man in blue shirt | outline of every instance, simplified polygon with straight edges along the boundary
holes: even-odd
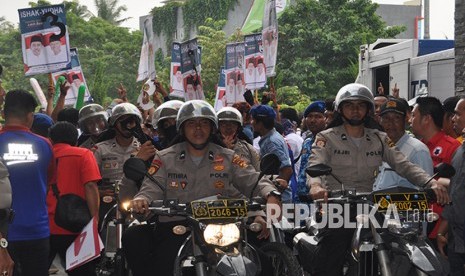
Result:
[[[55,180],[55,163],[50,142],[44,138],[30,132],[34,117],[34,113],[37,103],[32,94],[22,90],[15,90],[7,93],[4,107],[5,125],[0,133],[0,154],[9,172],[12,191],[12,207],[15,212],[15,217],[8,230],[8,250],[15,264],[14,275],[29,276],[48,276],[49,235],[50,236],[48,216],[46,202],[46,195],[48,184]]]
[[[326,125],[326,118],[324,114],[326,109],[326,104],[322,101],[316,101],[312,103],[305,109],[303,121],[307,128],[310,132],[303,142],[302,150],[300,154],[300,169],[299,174],[297,180],[297,189],[295,201],[298,202],[309,199],[309,188],[307,185],[307,175],[305,171],[311,152],[312,146],[314,142],[316,134],[323,130]]]
[[[252,119],[252,124],[254,131],[258,133],[261,138],[259,142],[260,150],[260,157],[263,157],[265,154],[272,153],[278,156],[281,163],[279,171],[279,179],[285,179],[288,183],[293,173],[291,161],[289,155],[289,149],[282,135],[279,134],[274,128],[276,116],[276,112],[268,105],[259,105],[253,107],[250,111]],[[280,187],[287,190],[282,195],[282,202],[291,202],[292,200],[290,191],[284,187]]]
[[[424,171],[430,175],[433,175],[433,162],[430,155],[429,150],[426,145],[417,139],[412,137],[406,133],[405,129],[406,123],[407,106],[401,100],[395,99],[390,99],[380,107],[380,123],[390,139],[395,145],[407,158],[411,162],[421,167]],[[383,162],[379,169],[379,173],[373,186],[374,190],[381,190],[399,186],[418,189],[418,187],[399,175],[385,162]]]

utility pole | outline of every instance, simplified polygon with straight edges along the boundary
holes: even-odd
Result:
[[[455,63],[455,94],[459,96],[465,96],[465,0],[455,0]]]
[[[424,39],[430,39],[430,32],[429,28],[430,16],[430,0],[424,0]]]

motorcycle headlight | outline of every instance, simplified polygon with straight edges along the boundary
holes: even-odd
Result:
[[[125,201],[127,202],[123,202],[121,205],[122,209],[126,211],[130,210],[129,209],[130,203],[130,201]]]
[[[213,245],[224,247],[237,242],[240,238],[240,231],[237,225],[233,223],[229,224],[222,225],[216,224],[208,224],[205,229],[203,233],[204,239],[206,243]]]

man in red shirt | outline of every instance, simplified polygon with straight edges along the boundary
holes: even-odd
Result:
[[[78,133],[76,127],[70,123],[66,122],[58,122],[50,128],[50,136],[53,146],[53,151],[57,161],[57,185],[60,195],[69,194],[75,194],[86,199],[91,215],[98,219],[99,201],[99,196],[97,183],[101,178],[100,172],[93,153],[89,149],[76,147],[77,143]],[[64,229],[56,225],[54,219],[56,204],[56,197],[50,188],[47,197],[47,202],[50,226],[50,254],[49,263],[51,264],[57,252],[61,259],[65,261],[66,251],[79,233],[74,233]],[[91,262],[68,272],[68,275],[95,275],[95,264]]]
[[[419,97],[417,100],[412,113],[411,120],[412,130],[416,137],[420,138],[426,144],[429,149],[431,157],[433,161],[433,166],[443,163],[451,164],[452,157],[456,150],[461,144],[455,139],[445,134],[446,133],[442,130],[443,124],[444,112],[442,104],[437,98],[431,97]],[[437,230],[441,220],[439,220],[435,225],[434,229],[429,234],[429,239],[436,240]],[[441,214],[443,208],[438,204],[433,204],[432,208],[434,212]]]

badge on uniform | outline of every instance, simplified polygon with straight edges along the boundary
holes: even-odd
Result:
[[[388,137],[387,136],[385,141],[388,146],[392,148],[393,147],[395,147],[395,143]]]
[[[233,157],[232,163],[237,165],[242,168],[248,167],[247,166],[247,162],[239,157],[236,153]]]
[[[326,145],[326,140],[322,138],[318,138],[317,140],[316,138],[315,145],[321,148],[324,148]]]
[[[106,169],[110,169],[111,167],[111,163],[103,163],[103,168]]]
[[[224,186],[224,182],[220,181],[216,181],[214,184],[214,187],[217,189],[223,189],[225,185]]]
[[[188,184],[186,181],[181,181],[180,184],[181,184],[181,188],[184,190]]]
[[[213,159],[213,169],[216,171],[223,171],[225,167],[223,163],[224,159],[221,155],[216,155]]]
[[[163,163],[159,160],[153,160],[149,169],[148,168],[148,173],[149,175],[153,175],[158,171],[162,164]]]
[[[176,188],[177,190],[178,186],[178,182],[174,181],[172,181],[169,186],[173,188]]]
[[[438,146],[434,148],[433,153],[434,156],[439,156],[442,152],[443,150],[441,146]]]

